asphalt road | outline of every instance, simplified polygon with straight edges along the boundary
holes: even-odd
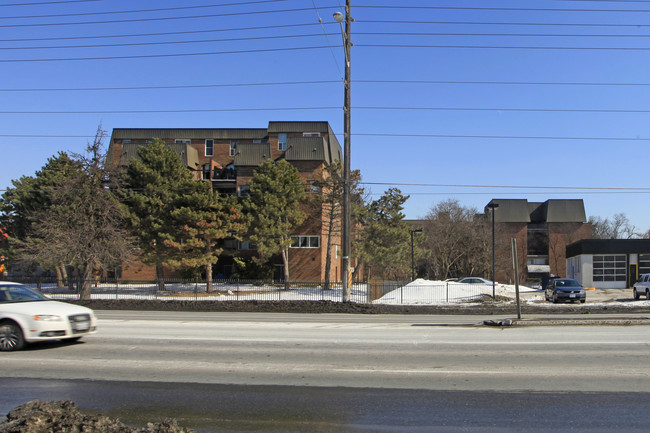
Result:
[[[31,398],[72,398],[83,408],[98,408],[139,423],[142,416],[166,415],[190,420],[192,426],[214,426],[204,431],[391,431],[408,432],[431,431],[610,431],[616,428],[631,431],[650,431],[650,423],[645,415],[649,402],[650,377],[645,361],[650,356],[649,326],[568,326],[496,328],[479,326],[484,316],[388,316],[150,312],[99,311],[99,333],[74,344],[52,344],[33,346],[24,352],[1,353],[0,414]]]

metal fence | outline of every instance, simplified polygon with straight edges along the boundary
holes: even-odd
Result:
[[[322,301],[343,302],[342,282],[331,282],[327,289],[323,282],[292,282],[286,286],[284,282],[274,282],[254,280],[214,280],[210,292],[206,281],[186,280],[140,281],[122,281],[102,279],[91,281],[91,300],[146,300],[169,301]],[[453,303],[470,303],[492,297],[492,286],[481,284],[462,284],[454,282],[418,280],[414,282],[402,281],[382,281],[367,283],[354,283],[351,288],[351,301],[357,303],[370,303],[394,305],[429,305]],[[24,278],[16,281],[38,290],[53,299],[64,300],[80,300],[79,282],[63,283],[48,279]]]

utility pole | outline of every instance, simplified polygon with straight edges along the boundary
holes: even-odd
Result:
[[[345,13],[345,17],[339,12],[334,13],[334,18],[341,26],[345,56],[344,97],[344,155],[343,176],[344,180],[343,199],[342,249],[343,289],[343,302],[350,302],[351,298],[350,254],[351,252],[351,204],[350,195],[351,185],[350,174],[351,170],[350,159],[351,118],[350,75],[351,60],[350,53],[352,44],[350,39],[352,18],[350,12],[350,0],[346,0]],[[343,31],[342,22],[345,18],[345,31]]]

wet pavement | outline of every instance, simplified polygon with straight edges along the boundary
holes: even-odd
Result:
[[[487,431],[512,432],[603,432],[608,431],[645,432],[650,430],[650,420],[644,415],[650,403],[650,394],[620,393],[528,393],[429,391],[415,390],[334,388],[318,387],[241,386],[167,383],[24,379],[0,379],[0,415],[29,400],[73,400],[81,410],[99,412],[133,426],[142,427],[148,422],[162,421],[166,418],[176,418],[180,424],[202,433],[258,432],[262,433],[351,432],[400,432],[404,433],[437,432],[482,432]]]

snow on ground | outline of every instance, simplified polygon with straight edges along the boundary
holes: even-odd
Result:
[[[378,304],[417,305],[430,305],[452,303],[468,303],[477,302],[493,295],[493,286],[489,284],[465,284],[449,281],[434,281],[419,279],[386,294],[373,302]],[[515,299],[516,289],[515,285],[507,285],[497,283],[494,288],[494,293],[497,297]],[[537,291],[529,287],[520,285],[519,289],[520,293]]]
[[[213,287],[213,292],[207,294],[205,283],[166,283],[164,291],[158,291],[157,284],[98,284],[92,288],[92,300],[119,300],[124,299],[178,301],[300,301],[304,300],[342,302],[342,289],[336,286],[330,290],[324,290],[318,284],[309,287],[294,285],[286,291],[282,285],[268,285],[216,282]],[[418,279],[410,283],[385,290],[386,294],[371,302],[369,284],[354,284],[351,295],[352,302],[394,305],[439,305],[452,304],[470,307],[492,301],[492,284],[464,284],[453,282]],[[631,291],[620,289],[601,289],[587,292],[587,305],[607,305],[621,307],[650,307],[650,301],[644,300],[632,301]],[[553,308],[554,304],[545,301],[544,292],[523,285],[519,285],[521,303]],[[497,283],[495,287],[496,303],[514,303],[516,299],[515,285]],[[54,299],[69,300],[79,299],[77,294],[67,289],[51,285],[40,288],[46,295]]]

